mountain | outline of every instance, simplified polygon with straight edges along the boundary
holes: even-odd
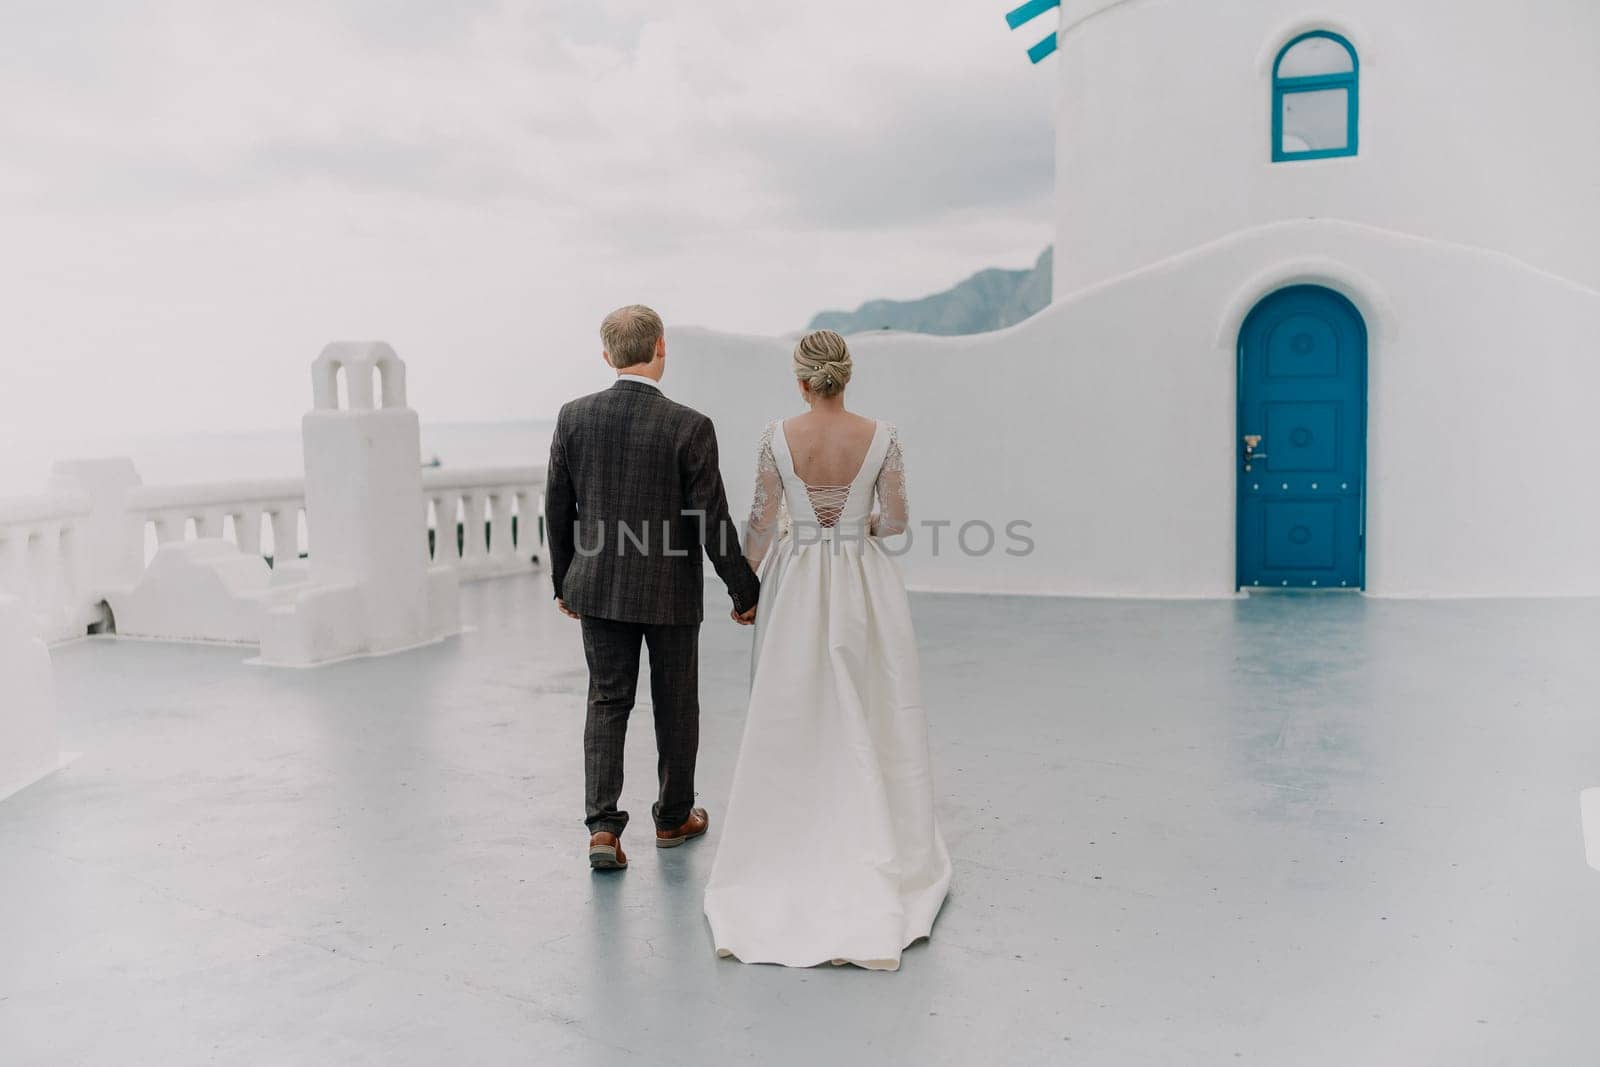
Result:
[[[1006,327],[1029,317],[1049,304],[1052,292],[1052,248],[1046,248],[1030,270],[985,269],[973,275],[948,290],[913,301],[873,300],[852,312],[830,310],[816,314],[806,329],[829,329],[845,334],[884,329],[941,335],[962,335],[986,332]]]

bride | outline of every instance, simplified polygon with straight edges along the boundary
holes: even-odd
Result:
[[[905,946],[929,934],[952,877],[950,859],[936,820],[916,645],[905,588],[897,565],[876,539],[906,530],[908,507],[902,451],[894,426],[846,411],[843,394],[853,368],[845,340],[830,330],[802,337],[793,354],[794,373],[810,412],[768,424],[762,437],[746,553],[761,576],[748,716],[721,839],[704,905],[719,955],[800,967],[831,961],[894,971]]]

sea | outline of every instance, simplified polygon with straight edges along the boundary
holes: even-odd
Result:
[[[280,430],[194,433],[168,432],[80,437],[64,441],[0,435],[0,497],[38,494],[48,488],[51,465],[60,460],[125,456],[131,458],[146,485],[175,485],[264,478],[293,477],[303,474],[301,438],[297,428]],[[421,460],[424,466],[448,468],[543,465],[547,460],[554,420],[421,422]]]

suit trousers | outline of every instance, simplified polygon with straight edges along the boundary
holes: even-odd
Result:
[[[625,739],[629,717],[634,707],[640,669],[641,641],[649,649],[650,683],[658,757],[658,797],[652,808],[656,829],[675,829],[688,819],[692,806],[699,735],[698,673],[698,624],[643,624],[583,616],[581,626],[590,676],[584,737],[586,822],[591,833],[606,831],[620,835],[628,821],[628,813],[617,807],[623,788]]]

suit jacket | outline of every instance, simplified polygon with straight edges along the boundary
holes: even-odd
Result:
[[[606,390],[566,403],[560,412],[551,445],[544,504],[554,592],[578,615],[645,624],[696,624],[703,618],[703,558],[708,556],[741,613],[756,603],[760,583],[743,555],[721,478],[714,427],[707,416],[667,398],[650,385],[622,380]]]

